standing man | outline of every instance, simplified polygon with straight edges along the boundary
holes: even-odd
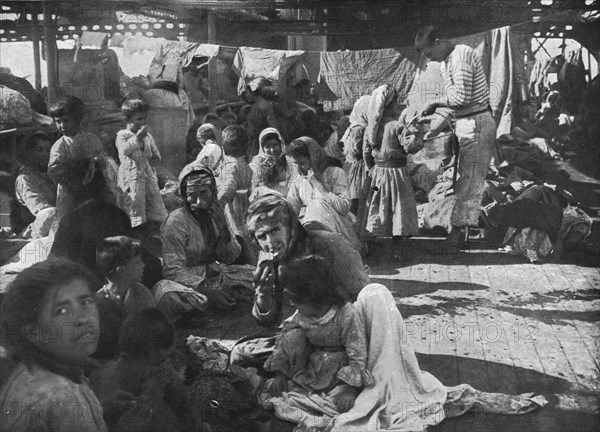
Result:
[[[415,39],[415,48],[432,61],[440,62],[446,93],[446,100],[428,104],[421,113],[422,117],[432,115],[438,107],[453,108],[456,120],[455,132],[459,142],[459,154],[458,179],[455,185],[456,202],[451,215],[452,230],[445,242],[445,249],[457,249],[461,247],[470,226],[477,226],[481,207],[481,200],[485,184],[485,177],[491,160],[496,134],[496,125],[489,106],[490,92],[480,59],[472,48],[441,38],[438,28],[428,25],[420,30]],[[432,138],[438,132],[434,131],[428,134]]]

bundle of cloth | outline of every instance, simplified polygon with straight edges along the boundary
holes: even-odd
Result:
[[[591,233],[592,220],[577,204],[569,193],[554,185],[546,184],[537,184],[532,181],[525,180],[512,182],[508,185],[506,193],[498,193],[496,186],[492,185],[496,193],[496,198],[484,208],[492,225],[503,231],[505,230],[502,250],[514,254],[523,256],[533,263],[540,262],[548,258],[551,254],[558,255],[563,251],[575,248],[583,242]]]

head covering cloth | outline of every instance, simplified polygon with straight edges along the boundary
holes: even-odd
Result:
[[[217,171],[218,167],[224,156],[223,148],[211,141],[208,141],[199,153],[196,159],[197,162],[209,168],[213,171]]]
[[[298,237],[298,216],[289,202],[282,195],[277,192],[272,192],[261,196],[252,202],[248,209],[246,219],[246,225],[251,236],[255,239],[254,234],[259,225],[275,226],[282,223],[290,229],[290,236],[287,247],[288,251]]]
[[[301,142],[307,147],[311,166],[314,172],[319,176],[321,176],[327,167],[331,165],[330,158],[322,147],[312,138],[304,136],[294,140],[293,142]]]
[[[205,123],[200,125],[196,133],[196,139],[200,141],[204,140],[206,142],[212,141],[218,146],[222,146],[221,134],[215,125],[211,123]],[[214,133],[215,139],[213,140],[212,139],[206,140],[205,135],[207,131],[211,131]]]

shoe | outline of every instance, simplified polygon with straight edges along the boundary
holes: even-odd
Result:
[[[468,227],[453,227],[452,230],[448,236],[442,243],[440,247],[443,252],[456,252],[460,250],[465,248],[465,245],[468,233]]]

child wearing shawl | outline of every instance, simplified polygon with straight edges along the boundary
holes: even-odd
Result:
[[[297,176],[296,165],[287,159],[284,153],[286,144],[280,132],[275,128],[270,127],[265,129],[260,133],[259,140],[260,146],[259,153],[253,157],[250,163],[250,167],[252,171],[252,191],[251,200],[257,197],[273,191],[276,191],[286,196],[290,185]]]

